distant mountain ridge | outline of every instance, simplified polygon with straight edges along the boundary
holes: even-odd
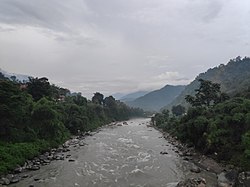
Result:
[[[186,87],[181,94],[177,97],[169,104],[163,108],[170,109],[174,106],[180,104],[184,106],[188,106],[185,100],[185,96],[188,95],[194,95],[195,93],[195,89],[199,88],[199,84],[198,80],[200,79],[209,80],[213,82],[218,83],[221,85],[221,90],[231,96],[232,96],[240,92],[245,91],[250,89],[250,58],[246,57],[242,59],[239,57],[236,58],[231,60],[226,64],[227,65],[221,64],[217,67],[212,68],[208,69],[205,73],[202,73],[197,76],[194,81],[193,81],[188,85]]]
[[[131,101],[125,103],[132,107],[138,107],[143,109],[147,111],[159,111],[162,107],[167,105],[168,104],[184,90],[185,86],[181,85],[175,86],[169,85],[167,85],[162,88],[161,89],[150,92],[143,96]]]
[[[7,78],[11,80],[15,77],[16,80],[22,82],[27,82],[31,76],[21,74],[11,73],[8,72],[3,70],[0,68],[0,72]]]
[[[148,93],[150,92],[148,91],[136,91],[138,92],[134,92],[123,96],[119,99],[123,102],[131,102],[138,98],[143,96],[147,94]]]

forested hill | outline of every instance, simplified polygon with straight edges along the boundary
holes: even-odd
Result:
[[[134,101],[134,100],[147,94],[148,93],[150,92],[148,91],[139,91],[135,92],[128,94],[124,96],[119,99],[120,100],[123,102],[127,102]]]
[[[209,80],[215,83],[219,83],[221,86],[221,90],[231,96],[233,96],[239,93],[241,93],[250,89],[250,58],[246,57],[244,58],[238,57],[236,58],[231,60],[225,65],[222,64],[217,67],[207,70],[207,72],[199,74],[194,81],[187,85],[183,92],[164,108],[171,109],[172,107],[180,104],[187,107],[187,103],[185,101],[185,96],[188,95],[194,95],[195,91],[199,86],[199,84],[198,80],[200,79]]]
[[[185,86],[179,85],[178,86],[166,85],[166,86],[158,90],[153,91],[143,96],[138,98],[131,102],[126,103],[130,106],[134,107],[138,107],[148,111],[158,111],[164,106],[168,104],[177,96],[184,90]]]
[[[92,100],[88,100],[80,94],[74,95],[67,89],[58,87],[50,83],[47,78],[29,78],[29,82],[23,83],[12,81],[0,74],[0,150],[1,154],[0,159],[0,175],[17,166],[17,164],[22,165],[26,159],[31,158],[46,150],[50,147],[56,146],[64,142],[72,134],[77,134],[92,130],[97,128],[112,121],[125,120],[131,117],[138,117],[143,115],[142,109],[131,108],[121,102],[116,100],[111,96],[105,97],[100,93],[95,93]]]

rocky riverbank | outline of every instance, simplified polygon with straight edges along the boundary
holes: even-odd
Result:
[[[194,163],[194,166],[189,170],[194,173],[199,173],[203,170],[205,170],[213,173],[217,175],[217,187],[250,187],[250,172],[244,172],[237,168],[231,165],[224,165],[217,162],[213,159],[196,151],[194,148],[189,146],[182,143],[175,137],[173,137],[169,134],[157,128],[151,124],[152,125],[148,125],[148,127],[153,127],[162,132],[163,133],[163,137],[175,147],[174,151],[180,155],[183,159],[184,160]],[[178,187],[201,187],[206,186],[206,181],[202,178],[198,177],[196,178],[188,178],[188,179],[184,181],[180,181],[177,186]],[[161,154],[168,154],[165,152],[161,152]]]
[[[22,166],[18,165],[15,169],[11,171],[6,175],[0,176],[0,187],[2,187],[11,184],[18,183],[18,182],[27,178],[30,177],[27,173],[29,171],[34,171],[38,170],[42,167],[49,164],[54,161],[65,160],[69,162],[75,162],[75,159],[71,157],[70,151],[73,150],[78,149],[83,146],[87,145],[84,141],[85,137],[90,136],[92,136],[100,131],[102,127],[95,129],[95,131],[82,133],[81,134],[77,136],[73,136],[62,145],[57,148],[54,148],[30,160],[26,160],[24,164]],[[110,127],[114,126],[117,126],[128,125],[127,122],[115,122],[105,125]],[[41,180],[38,178],[34,178],[34,182],[35,181]],[[30,185],[30,187],[34,186]]]
[[[197,152],[192,147],[182,144],[175,138],[164,132],[159,138],[165,138],[169,143],[161,146],[166,148],[161,150],[163,148],[157,149],[157,154],[161,154],[162,158],[170,156],[170,154],[177,156],[178,160],[182,160],[185,162],[184,167],[188,166],[188,170],[191,175],[189,175],[182,181],[177,182],[170,186],[185,187],[202,187],[211,186],[210,180],[204,180],[204,174],[209,174],[208,172],[214,173],[214,181],[216,184],[216,175],[218,182],[218,187],[237,186],[249,186],[249,179],[250,173],[248,172],[240,173],[234,168],[224,166],[219,164],[212,159]],[[26,183],[21,186],[39,186],[48,180],[48,176],[33,174],[42,171],[47,172],[48,170],[44,168],[63,164],[69,166],[80,163],[78,157],[75,153],[84,150],[80,156],[84,154],[84,158],[92,158],[92,152],[89,156],[85,155],[85,151],[88,152],[92,144],[96,146],[95,142],[98,135],[93,135],[102,129],[98,129],[94,132],[89,132],[73,137],[62,145],[55,149],[52,149],[36,157],[31,160],[27,160],[23,166],[19,166],[7,175],[0,178],[1,186],[20,182],[16,186]],[[116,129],[127,129],[132,122],[132,121],[128,123],[126,122],[113,123],[106,125],[113,129],[118,126],[124,126]],[[137,127],[148,126],[148,129],[143,132],[155,131],[149,123],[150,122],[142,123]],[[71,174],[70,167],[66,167],[65,171],[67,171]],[[103,150],[101,149],[94,149],[94,153]],[[84,147],[86,142],[90,143],[88,147]],[[110,139],[105,139],[100,142],[104,142]],[[111,147],[107,147],[107,150],[112,150]],[[94,165],[92,167],[98,167],[101,165]],[[38,171],[30,172],[30,170],[40,170]],[[94,141],[88,142],[90,139]],[[116,140],[112,138],[112,142]],[[105,154],[110,153],[105,151]],[[88,136],[93,136],[91,137],[85,138]],[[93,163],[92,160],[89,164]],[[157,135],[155,139],[158,139]],[[93,170],[97,172],[99,170]],[[100,171],[106,171],[105,169]],[[140,137],[139,135],[135,137]],[[61,178],[58,182],[62,180]]]
[[[76,161],[71,157],[70,151],[73,149],[77,149],[81,147],[87,145],[83,142],[86,136],[91,136],[95,133],[97,133],[100,129],[95,130],[97,131],[82,133],[81,135],[72,137],[68,140],[62,145],[57,148],[54,148],[36,157],[35,157],[31,160],[26,160],[23,166],[17,166],[13,171],[9,172],[9,174],[0,177],[0,187],[3,186],[15,183],[18,183],[19,181],[29,177],[29,176],[26,171],[33,171],[38,170],[42,167],[49,164],[54,161],[63,160],[69,160],[67,161],[72,162]],[[39,179],[40,178],[36,178],[33,180],[38,181]],[[34,186],[30,185],[30,187]]]

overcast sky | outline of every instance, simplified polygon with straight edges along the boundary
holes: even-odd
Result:
[[[107,95],[118,92],[126,93],[141,90],[148,90],[157,89],[167,84],[186,84],[193,80],[197,74],[205,71],[209,68],[216,66],[238,56],[250,56],[250,0],[244,0],[0,0],[0,67],[9,72],[31,75],[37,77],[46,76],[52,82],[60,86],[81,92],[84,96],[91,97],[92,93],[98,91]]]

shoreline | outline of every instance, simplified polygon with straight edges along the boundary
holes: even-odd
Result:
[[[1,174],[0,177],[0,187],[4,187],[12,184],[16,184],[20,181],[32,176],[27,175],[26,173],[30,171],[33,171],[40,170],[41,167],[51,164],[51,162],[56,161],[64,160],[68,160],[68,162],[75,162],[75,159],[71,158],[71,156],[70,152],[76,149],[78,149],[86,145],[87,145],[84,141],[85,137],[92,136],[100,131],[101,131],[102,128],[109,127],[117,126],[128,125],[126,121],[115,121],[117,122],[112,122],[101,126],[91,131],[83,132],[78,135],[71,135],[70,138],[56,148],[52,148],[36,156],[31,159],[27,159],[23,165],[18,165],[14,169],[10,170],[7,174]]]
[[[193,147],[189,147],[185,144],[184,144],[179,140],[168,133],[157,127],[151,123],[148,127],[152,127],[162,133],[163,137],[167,141],[177,149],[176,153],[184,160],[192,163],[196,166],[195,167],[190,169],[191,172],[196,173],[200,173],[202,169],[203,170],[214,174],[217,176],[217,183],[218,181],[217,187],[230,187],[239,186],[246,187],[250,186],[250,172],[240,172],[239,168],[237,168],[231,165],[226,165],[226,166],[223,164],[218,162],[212,158],[207,155],[201,153]],[[196,180],[198,179],[191,178],[191,180]]]
[[[32,171],[39,170],[41,166],[48,165],[53,161],[62,160],[66,160],[69,162],[75,162],[75,159],[71,158],[71,153],[69,152],[76,149],[80,149],[83,146],[87,145],[84,141],[85,137],[92,136],[97,133],[103,128],[107,127],[128,125],[126,121],[120,121],[107,124],[97,128],[91,132],[86,132],[81,134],[77,136],[71,136],[65,143],[61,145],[57,148],[50,149],[50,150],[30,160],[26,160],[25,164],[21,168],[21,166],[8,173],[7,175],[1,176],[0,180],[5,182],[5,185],[0,183],[0,187],[11,184],[16,183],[27,178],[33,177],[27,172]],[[184,144],[179,141],[168,133],[152,125],[144,124],[145,126],[154,128],[158,131],[162,133],[164,139],[176,148],[176,153],[184,160],[194,164],[196,166],[190,169],[193,174],[199,173],[202,171],[213,173],[217,176],[218,182],[218,187],[223,187],[232,186],[236,182],[235,177],[233,181],[227,178],[228,174],[232,171],[210,158],[197,152],[194,148],[188,147]],[[200,182],[203,180],[199,178]],[[165,154],[164,152],[159,154]],[[39,180],[38,178],[33,180]]]

